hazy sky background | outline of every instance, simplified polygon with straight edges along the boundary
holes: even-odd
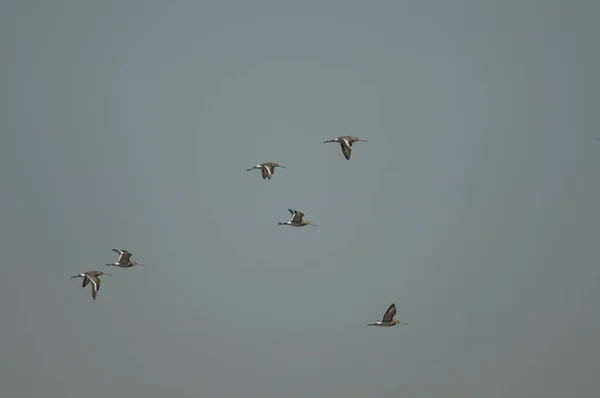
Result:
[[[599,371],[600,191],[600,98],[599,3],[592,1],[524,0],[304,1],[12,0],[0,4],[0,156],[2,256],[0,284],[0,387],[3,396],[56,398],[165,397],[249,398],[364,397],[477,398],[595,396]],[[108,271],[96,300],[70,276],[92,269]],[[321,142],[351,132],[370,142],[355,145],[352,159],[346,162],[338,145]],[[125,248],[147,266],[121,270],[103,266],[117,258],[110,248]],[[379,319],[392,300],[398,305],[398,319],[410,324],[387,329],[365,326]],[[288,208],[298,209],[320,227],[290,228],[275,225],[289,219]],[[282,164],[270,182],[244,169],[267,160]]]

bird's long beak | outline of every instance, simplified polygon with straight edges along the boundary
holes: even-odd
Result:
[[[288,167],[282,166],[280,165],[279,167],[283,168],[287,168]]]
[[[112,274],[105,274],[107,273],[103,274],[103,275],[112,276]]]
[[[318,227],[318,225],[310,223],[309,225],[313,226]]]

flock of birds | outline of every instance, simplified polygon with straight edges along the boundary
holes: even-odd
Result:
[[[92,298],[95,300],[101,284],[100,275],[112,275],[100,271],[92,270],[71,277],[72,279],[77,278],[83,278],[82,285],[83,288],[90,284],[92,288]],[[355,136],[341,136],[330,140],[324,141],[324,143],[339,143],[343,154],[346,159],[350,160],[352,152],[352,146],[354,142],[368,142]],[[392,303],[385,312],[381,320],[375,322],[367,325],[371,326],[391,327],[400,324],[407,325],[407,323],[394,319],[397,310],[394,302]],[[114,263],[105,264],[105,266],[113,266],[123,268],[129,268],[137,265],[144,266],[147,264],[141,264],[131,260],[132,253],[124,249],[111,249],[120,255]],[[277,225],[284,225],[296,227],[302,227],[307,225],[318,226],[308,221],[303,220],[304,214],[298,210],[288,209],[292,216],[291,220],[286,222],[278,222]],[[264,162],[246,170],[249,171],[257,169],[261,170],[262,178],[271,180],[276,167],[286,168],[274,162]]]
[[[71,277],[72,279],[77,278],[83,278],[82,287],[87,286],[90,282],[92,285],[92,296],[95,301],[97,294],[100,287],[101,283],[99,276],[104,275],[112,276],[111,275],[100,271],[91,270],[81,274],[76,275]],[[132,253],[124,249],[111,249],[116,252],[120,254],[116,262],[112,263],[104,264],[107,266],[114,266],[124,268],[129,268],[138,265],[144,266],[147,264],[141,264],[130,260]]]

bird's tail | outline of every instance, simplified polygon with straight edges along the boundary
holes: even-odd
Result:
[[[277,225],[287,225],[283,222],[278,222]]]

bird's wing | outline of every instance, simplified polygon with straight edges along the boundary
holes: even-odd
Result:
[[[95,283],[93,283],[92,286],[92,296],[95,301],[97,295],[98,289],[98,285]]]
[[[350,160],[352,148],[346,141],[340,141],[341,148],[344,156],[347,160]]]
[[[90,280],[88,276],[87,275],[83,277],[82,286],[82,288],[86,286],[89,282]]]
[[[126,264],[129,262],[129,258],[130,258],[132,254],[129,252],[125,250],[120,250],[119,253],[120,253],[119,257],[117,261],[118,264]]]
[[[125,251],[124,252],[122,256],[122,260],[124,263],[128,263],[132,254],[132,253]]]
[[[301,222],[304,215],[304,213],[294,210],[293,211],[293,215],[291,221],[293,223],[299,223]]]
[[[396,307],[394,303],[392,303],[385,313],[382,319],[383,322],[391,322],[391,321],[394,317],[396,314]]]
[[[272,170],[269,166],[263,165],[263,167],[261,167],[261,171],[263,179],[267,179],[265,178],[271,179],[272,174]]]
[[[91,281],[92,285],[92,294],[94,301],[96,298],[96,296],[98,291],[100,287],[101,282],[99,278],[95,277],[88,279]]]
[[[119,263],[124,253],[125,252],[126,252],[125,250],[117,249],[113,249],[111,250],[119,254],[119,256],[117,262],[118,263]]]

